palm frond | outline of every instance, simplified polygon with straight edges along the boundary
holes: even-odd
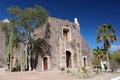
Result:
[[[102,42],[102,39],[104,41],[104,48],[109,49],[110,48],[110,42],[113,42],[117,40],[117,36],[115,35],[115,31],[111,24],[109,24],[107,25],[107,24],[100,25],[100,27],[99,28],[97,28],[98,31],[97,31],[98,33],[97,33],[97,38],[96,38],[96,41],[98,43]],[[111,41],[109,42],[109,41]]]

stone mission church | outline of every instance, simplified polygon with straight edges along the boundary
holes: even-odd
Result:
[[[79,67],[82,66],[86,67],[90,65],[90,50],[88,46],[80,33],[80,26],[77,20],[77,18],[74,19],[74,22],[71,22],[55,18],[49,18],[48,23],[49,21],[49,25],[47,26],[46,26],[42,27],[42,29],[40,28],[36,30],[34,34],[36,35],[35,38],[36,39],[45,37],[44,36],[43,32],[44,33],[45,33],[46,27],[48,28],[48,30],[50,33],[48,41],[52,48],[50,51],[51,55],[47,55],[47,53],[44,57],[40,57],[39,55],[38,61],[38,65],[37,69],[40,70],[55,70],[53,69],[58,70],[65,69],[69,68],[74,69]]]
[[[71,22],[55,18],[53,18],[49,17],[48,21],[49,25],[46,26],[46,25],[35,30],[34,33],[35,37],[34,37],[36,40],[40,38],[44,38],[44,37],[46,34],[48,35],[48,43],[49,43],[51,47],[50,52],[50,54],[47,54],[47,52],[44,56],[40,56],[39,54],[37,67],[36,69],[40,71],[49,70],[63,70],[61,69],[67,70],[68,68],[71,69],[76,69],[76,68],[84,66],[85,67],[89,67],[91,63],[90,56],[90,50],[87,44],[82,36],[80,32],[80,26],[77,20],[77,18],[74,19],[74,22]],[[2,43],[4,39],[2,34],[0,34],[0,41],[1,39],[0,46],[0,62],[1,60],[0,66],[3,63],[2,60],[4,49],[2,45],[4,43]],[[14,57],[18,57],[18,53],[17,55],[15,54],[19,51],[13,51]],[[49,31],[50,33],[51,34],[47,34],[46,32],[46,28],[48,33]],[[1,30],[0,33],[2,33]]]

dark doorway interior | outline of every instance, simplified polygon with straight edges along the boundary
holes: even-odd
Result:
[[[63,34],[64,40],[68,40],[68,37],[69,29],[65,28],[63,30]]]
[[[84,62],[84,67],[86,67],[86,58],[85,57],[83,58]]]
[[[72,66],[71,57],[71,53],[68,51],[66,51],[66,66],[67,68],[71,68]]]

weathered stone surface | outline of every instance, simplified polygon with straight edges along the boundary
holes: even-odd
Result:
[[[45,27],[42,27],[36,30],[34,34],[35,35],[36,35],[35,39],[41,38],[45,38],[45,34],[47,26],[49,25],[50,34],[49,37],[48,41],[51,46],[51,53],[50,60],[48,64],[51,67],[48,69],[52,70],[56,69],[60,69],[65,68],[65,69],[69,68],[67,66],[68,65],[66,61],[66,58],[67,54],[66,56],[67,53],[65,52],[69,51],[70,53],[71,62],[69,63],[71,63],[71,67],[70,68],[76,68],[84,65],[82,65],[82,59],[83,61],[82,57],[85,56],[87,57],[87,64],[89,60],[88,56],[89,58],[90,56],[90,51],[88,46],[84,40],[80,33],[80,26],[74,23],[58,19],[54,18],[49,18],[48,22],[49,23],[43,26]],[[68,39],[66,40],[64,39],[64,35],[63,30],[65,30],[63,29],[68,30],[68,35],[67,33]],[[41,69],[46,65],[42,65],[40,68],[40,65],[38,69],[44,70],[45,69]],[[43,59],[39,59],[39,63],[42,63]]]
[[[5,65],[4,52],[4,33],[2,31],[2,26],[0,24],[0,67],[6,66]]]
[[[81,35],[82,47],[82,55],[84,57],[82,58],[87,57],[87,64],[88,66],[92,63],[91,62],[90,49],[89,47],[82,36]]]

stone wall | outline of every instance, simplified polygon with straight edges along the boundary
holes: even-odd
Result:
[[[91,62],[90,49],[89,47],[82,36],[81,35],[82,47],[82,54],[83,58],[86,57],[87,59],[87,64],[88,66],[92,63]]]
[[[80,30],[80,29],[79,25],[75,24],[75,23],[62,20],[55,18],[49,18],[48,23],[47,25],[45,25],[42,27],[36,30],[34,34],[35,34],[36,38],[35,36],[35,39],[41,38],[45,38],[45,32],[47,31],[45,31],[48,25],[49,24],[50,33],[50,37],[49,37],[48,41],[51,46],[51,51],[50,62],[49,60],[50,64],[50,69],[58,69],[63,67],[66,68],[66,51],[70,51],[72,58],[71,56],[72,60],[72,67],[75,68],[80,66],[81,64],[82,55],[83,51],[82,52],[83,48],[82,45],[86,45],[85,46],[87,45],[83,43],[85,42],[81,42],[81,40],[83,41],[85,40],[81,39]],[[68,40],[65,40],[63,34],[63,30],[64,28],[69,30]],[[39,63],[41,63],[41,59],[42,60],[40,56]],[[86,51],[90,49],[86,48]],[[39,65],[39,69],[41,68]],[[89,54],[88,52],[87,54]]]
[[[0,67],[2,67],[5,66],[6,63],[5,63],[5,59],[4,59],[4,43],[6,43],[4,42],[4,35],[2,31],[2,26],[0,25]],[[0,23],[1,24],[1,23]]]

